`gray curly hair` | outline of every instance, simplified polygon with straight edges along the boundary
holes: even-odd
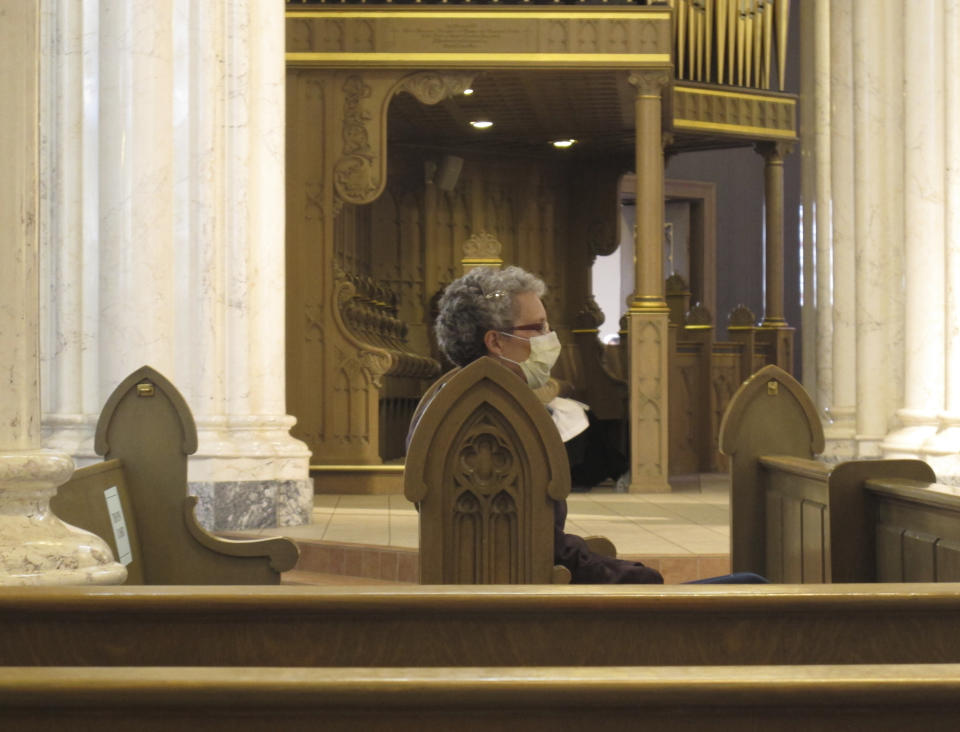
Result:
[[[435,332],[440,349],[451,362],[458,366],[464,366],[487,353],[483,335],[490,330],[505,330],[513,326],[514,296],[527,292],[531,292],[542,298],[546,291],[546,287],[542,279],[516,266],[511,266],[501,270],[483,267],[474,269],[448,285],[439,301],[439,313],[435,322]]]

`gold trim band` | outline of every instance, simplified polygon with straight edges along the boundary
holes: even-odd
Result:
[[[575,334],[580,333],[598,333],[600,329],[594,328],[588,329],[571,329],[571,333]]]
[[[679,118],[675,118],[672,125],[674,129],[697,131],[718,131],[748,135],[759,135],[792,141],[798,140],[796,131],[772,128],[709,122]]]
[[[719,90],[705,89],[675,85],[673,89],[674,94],[684,94],[726,97],[754,101],[761,101],[772,102],[789,105],[795,107],[797,102],[795,98],[791,96],[770,96],[763,94],[753,94],[741,92],[734,92]]]
[[[637,11],[633,8],[626,8],[621,11],[613,10],[595,11],[591,10],[575,11],[540,11],[520,9],[500,8],[482,11],[476,10],[463,10],[453,7],[426,10],[416,9],[370,10],[342,10],[334,8],[327,10],[305,10],[287,9],[285,14],[287,18],[321,18],[406,19],[413,18],[438,20],[467,19],[502,20],[514,22],[522,18],[557,20],[621,20],[630,19],[641,20],[670,21],[670,13]]]
[[[488,52],[476,53],[456,52],[420,53],[349,52],[338,51],[334,52],[287,52],[285,58],[289,65],[302,67],[348,65],[371,65],[380,66],[403,65],[422,65],[441,62],[445,67],[507,66],[521,63],[560,66],[588,65],[593,66],[625,66],[634,67],[638,65],[661,66],[670,64],[670,53],[617,54],[537,53],[533,52],[509,53]]]

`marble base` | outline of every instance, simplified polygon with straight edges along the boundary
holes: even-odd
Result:
[[[69,455],[73,458],[75,468],[80,468],[102,461],[102,457],[96,454],[94,445],[97,417],[90,415],[43,415],[42,436],[43,447],[48,450]]]
[[[857,436],[857,450],[856,459],[876,459],[886,457],[884,450],[884,439],[880,437],[873,437]]]
[[[924,445],[939,432],[939,416],[935,413],[922,410],[906,409],[897,410],[897,416],[903,427],[888,434],[881,443],[884,456],[890,458],[919,458],[922,454]]]
[[[312,481],[308,479],[296,480],[222,481],[188,482],[188,494],[197,496],[198,502],[195,512],[199,523],[209,531],[220,531],[240,529],[274,528],[309,524],[312,516],[314,491]]]
[[[115,561],[111,550],[105,541],[95,535],[64,523],[49,510],[49,501],[57,487],[67,481],[75,468],[68,455],[40,452],[0,453],[0,585],[120,584],[127,578],[126,568]]]
[[[857,458],[859,454],[859,448],[855,433],[855,425],[846,424],[835,422],[824,426],[824,448],[821,458],[824,462],[834,463]]]

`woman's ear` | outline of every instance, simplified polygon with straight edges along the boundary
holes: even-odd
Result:
[[[500,343],[500,337],[498,332],[494,330],[488,330],[484,335],[484,343],[488,353],[492,355],[498,356],[502,355],[502,347]]]

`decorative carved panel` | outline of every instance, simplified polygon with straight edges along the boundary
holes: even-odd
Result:
[[[546,411],[529,388],[495,360],[484,358],[450,374],[426,396],[409,448],[404,475],[404,494],[419,505],[420,529],[420,577],[422,583],[551,583],[553,572],[553,501],[566,496],[570,486],[569,468],[562,442]]]

